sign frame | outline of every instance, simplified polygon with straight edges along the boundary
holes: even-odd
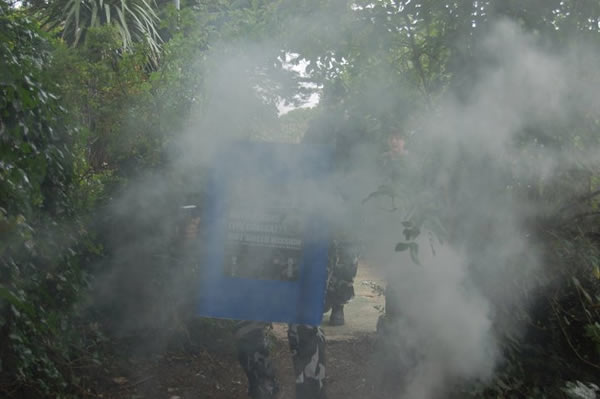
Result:
[[[228,187],[236,180],[259,176],[271,184],[302,184],[309,181],[313,190],[324,182],[330,171],[331,152],[328,147],[302,144],[239,141],[228,145],[219,151],[214,172],[209,180],[207,195],[202,209],[203,233],[198,246],[203,248],[197,310],[197,315],[220,318],[319,325],[322,320],[326,291],[330,237],[329,226],[324,216],[316,209],[309,210],[304,222],[303,243],[297,277],[294,281],[259,279],[228,276],[224,271],[225,264],[224,260],[227,228],[227,206]]]

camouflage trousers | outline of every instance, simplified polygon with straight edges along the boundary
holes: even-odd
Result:
[[[321,327],[295,324],[288,324],[288,337],[289,345],[292,355],[296,386],[296,399],[325,399],[325,337]],[[266,333],[267,323],[248,321],[238,322],[238,327],[236,332],[238,359],[248,378],[248,389],[250,397],[259,399],[275,398],[279,388],[274,369],[269,354],[269,348],[270,344]]]
[[[288,328],[288,340],[292,356],[296,385],[296,399],[321,399],[325,398],[326,343],[324,334],[321,328],[317,326],[290,324]],[[241,321],[237,323],[236,334],[238,359],[248,378],[249,394],[252,398],[274,398],[279,389],[274,370],[269,354],[269,347],[268,336],[265,331],[270,324],[262,322]],[[338,241],[334,241],[330,250],[328,266],[328,276],[326,296],[324,311],[327,312],[330,308],[343,305],[354,296],[353,281],[357,272],[358,262],[358,255],[352,252],[351,247],[342,244]]]
[[[359,255],[356,247],[346,242],[335,240],[330,249],[328,267],[328,275],[326,297],[324,312],[326,312],[333,307],[345,305],[354,295],[353,283],[358,269],[358,265]]]

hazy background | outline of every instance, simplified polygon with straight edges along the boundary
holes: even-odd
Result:
[[[537,200],[542,186],[559,178],[561,173],[582,163],[594,164],[600,160],[596,147],[574,148],[544,143],[544,130],[567,125],[574,114],[598,109],[597,76],[597,52],[584,44],[548,46],[540,35],[524,32],[518,23],[506,18],[490,25],[470,51],[475,64],[468,67],[469,90],[455,90],[451,86],[429,98],[416,100],[415,90],[401,82],[390,87],[385,81],[397,73],[387,64],[372,66],[361,76],[356,95],[337,101],[335,90],[326,91],[291,136],[282,134],[281,104],[297,95],[297,84],[319,91],[320,71],[310,69],[311,62],[345,62],[341,57],[317,58],[301,63],[301,77],[315,83],[294,81],[296,70],[281,64],[286,53],[303,47],[306,29],[311,29],[309,38],[326,37],[328,43],[340,43],[363,23],[371,27],[369,18],[354,20],[350,28],[336,17],[335,7],[307,18],[300,16],[288,21],[284,38],[216,42],[204,60],[202,101],[192,109],[184,130],[173,133],[168,170],[135,181],[113,204],[108,212],[115,217],[139,217],[152,230],[153,238],[135,237],[143,248],[166,245],[170,238],[160,230],[182,205],[201,205],[206,170],[218,161],[220,144],[239,139],[293,142],[320,142],[335,146],[335,169],[326,190],[308,185],[301,192],[302,200],[320,205],[333,226],[341,226],[364,243],[364,260],[385,275],[392,292],[386,299],[399,313],[385,329],[397,343],[382,365],[404,376],[406,386],[398,396],[419,399],[442,395],[450,383],[466,379],[488,380],[503,359],[496,339],[507,334],[518,336],[524,333],[524,322],[506,317],[516,309],[531,305],[543,283],[528,278],[543,272],[544,263],[538,254],[538,244],[526,227],[553,210]],[[171,323],[173,303],[187,303],[193,296],[195,282],[176,270],[167,274],[161,289],[168,302],[136,303],[146,309],[131,316],[158,324]],[[394,252],[397,242],[405,242],[402,222],[410,221],[419,227],[418,266],[407,252]],[[405,136],[407,153],[393,162],[385,161],[387,135],[397,132]],[[125,277],[121,268],[106,278],[103,295],[110,296],[116,286],[130,280],[144,280],[138,268],[130,269]],[[140,262],[141,247],[121,238],[115,256],[116,262]],[[176,251],[173,261],[202,267],[200,258]],[[177,181],[180,195],[168,199]],[[525,133],[532,129],[540,131],[539,139]],[[359,68],[362,60],[358,54],[353,67]],[[314,103],[317,93],[304,96]],[[357,109],[367,114],[358,121]]]

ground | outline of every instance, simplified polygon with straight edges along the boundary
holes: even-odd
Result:
[[[179,329],[168,337],[140,334],[109,343],[113,356],[88,372],[89,378],[83,380],[79,397],[139,399],[143,398],[154,399],[247,399],[246,378],[236,358],[231,322],[211,319],[195,319],[195,323],[188,324],[183,330]],[[384,378],[375,371],[383,366],[381,360],[389,350],[387,346],[378,345],[375,328],[384,300],[377,290],[384,284],[367,265],[361,265],[355,283],[356,297],[346,306],[346,326],[332,327],[327,325],[328,316],[324,318],[323,324],[327,338],[327,390],[329,399],[396,399],[402,384],[399,374],[392,370]],[[500,368],[495,379],[484,385],[474,383],[467,386],[453,385],[440,396],[447,399],[482,398],[567,398],[563,391],[566,381],[597,381],[595,370],[583,370],[582,363],[574,359],[558,366],[551,359],[539,357],[539,353],[529,351]],[[276,324],[271,331],[273,345],[271,353],[281,385],[280,399],[294,399],[294,378],[285,325]]]
[[[87,396],[107,398],[189,399],[194,398],[235,399],[246,398],[246,378],[236,359],[231,337],[218,335],[219,328],[215,328],[212,332],[205,329],[198,334],[206,334],[205,339],[197,339],[199,335],[192,331],[193,341],[201,341],[203,345],[186,344],[187,337],[160,350],[148,350],[148,345],[144,345],[146,351],[137,353],[130,348],[138,346],[136,342],[123,343],[122,351],[115,353],[114,362],[103,370],[104,378],[98,379],[95,393],[89,392]],[[376,398],[370,372],[369,361],[373,346],[376,323],[383,304],[383,298],[376,290],[382,283],[374,271],[365,265],[361,265],[355,283],[356,296],[346,307],[346,326],[328,327],[326,316],[323,323],[327,338],[328,392],[330,399]],[[272,330],[273,344],[272,355],[281,384],[281,399],[294,399],[294,379],[290,352],[287,345],[286,326],[277,324]],[[132,353],[126,357],[123,353]]]

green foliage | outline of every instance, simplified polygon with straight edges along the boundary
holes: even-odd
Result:
[[[142,43],[146,45],[155,61],[160,53],[160,46],[162,41],[157,29],[159,20],[155,10],[154,0],[60,0],[39,4],[39,10],[45,15],[45,23],[50,30],[59,29],[62,37],[69,45],[77,46],[86,41],[88,30],[105,25],[114,27],[119,36],[122,48],[127,50],[133,48],[135,43]]]
[[[585,327],[585,335],[595,344],[597,353],[600,357],[600,323],[598,322],[592,322],[594,323],[587,324]]]
[[[0,48],[2,59],[1,101],[2,119],[0,123],[0,131],[4,139],[2,143],[2,165],[0,172],[3,196],[0,206],[12,214],[21,212],[27,215],[34,210],[26,205],[43,206],[42,189],[43,181],[54,172],[60,178],[68,175],[69,169],[63,170],[63,166],[68,166],[70,153],[63,151],[63,147],[71,132],[64,133],[59,130],[64,118],[64,109],[59,104],[56,97],[51,90],[53,85],[42,77],[42,69],[48,64],[49,48],[34,25],[22,15],[11,14],[3,4],[1,11],[2,33]]]
[[[61,93],[82,131],[81,138],[87,140],[86,146],[89,150],[88,160],[95,171],[113,169],[125,158],[130,157],[152,145],[148,141],[151,137],[139,135],[144,126],[134,131],[128,131],[129,123],[139,121],[151,114],[147,109],[145,114],[136,115],[131,104],[134,98],[139,97],[138,102],[148,101],[144,96],[147,92],[148,73],[144,70],[145,58],[142,51],[135,51],[119,54],[120,45],[117,31],[109,26],[88,29],[86,43],[75,50],[59,47],[55,55],[56,62],[52,72],[57,82],[61,82]],[[135,142],[134,137],[143,139]]]
[[[73,335],[71,307],[86,284],[86,273],[79,267],[86,257],[88,243],[79,212],[71,199],[79,190],[76,184],[76,164],[84,165],[85,158],[76,159],[79,154],[72,150],[78,139],[78,132],[73,128],[68,114],[57,96],[58,90],[47,72],[52,67],[51,46],[35,24],[19,11],[9,9],[4,3],[0,3],[0,68],[3,72],[0,81],[0,190],[0,263],[0,343],[2,350],[2,378],[9,390],[27,386],[26,393],[43,396],[66,389],[69,376],[64,367],[73,351],[81,344],[79,337]]]

